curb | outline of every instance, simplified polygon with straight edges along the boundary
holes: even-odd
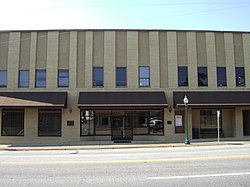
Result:
[[[11,145],[0,145],[0,151],[43,151],[64,150],[84,150],[105,149],[132,149],[153,148],[165,148],[186,147],[190,147],[209,146],[213,146],[234,145],[239,145],[250,144],[250,140],[249,142],[198,142],[192,143],[187,145],[183,143],[169,144],[122,144],[98,145],[64,145],[60,146],[60,145],[53,146],[49,145],[41,146],[25,146],[19,145],[21,146],[15,146],[11,147]]]

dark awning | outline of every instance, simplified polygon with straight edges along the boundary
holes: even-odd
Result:
[[[79,96],[78,107],[83,108],[110,108],[114,107],[119,108],[130,107],[134,108],[135,107],[143,107],[141,108],[150,107],[161,107],[159,108],[167,107],[167,101],[164,92],[80,92]]]
[[[67,92],[0,92],[0,107],[66,107],[67,105]]]
[[[175,107],[182,106],[184,106],[183,99],[186,95],[189,101],[188,106],[198,107],[203,106],[219,107],[238,106],[250,106],[250,92],[243,92],[245,91],[240,92],[220,91],[222,92],[216,91],[218,92],[174,92],[173,95],[174,103]]]

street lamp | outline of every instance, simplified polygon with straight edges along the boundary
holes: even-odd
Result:
[[[186,123],[185,121],[185,127],[186,137],[185,144],[190,144],[188,137],[188,109],[187,105],[189,101],[186,95],[185,96],[183,99],[183,102],[185,106],[185,117],[186,121],[185,119]]]

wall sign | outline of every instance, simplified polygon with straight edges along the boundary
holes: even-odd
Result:
[[[183,126],[183,122],[182,115],[175,115],[175,126]]]
[[[74,121],[67,121],[67,126],[74,126]]]

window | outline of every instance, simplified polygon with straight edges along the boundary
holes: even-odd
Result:
[[[147,66],[143,66],[139,67],[139,86],[142,87],[149,87],[150,85],[150,68]]]
[[[81,125],[80,125],[81,127],[80,132],[81,136],[87,136],[94,135],[94,112],[92,111],[87,111],[81,110],[80,115],[80,119],[81,117],[80,121]]]
[[[38,119],[39,119],[38,124],[38,136],[61,136],[61,110],[39,110],[39,114]]]
[[[176,111],[175,114],[175,123],[174,121],[175,125],[175,133],[177,134],[181,133],[185,133],[185,124],[186,126],[185,121],[185,112],[183,111]]]
[[[93,70],[93,87],[103,87],[104,85],[104,76],[103,67],[94,67]]]
[[[178,69],[178,86],[182,87],[183,86],[188,86],[188,68],[185,66],[179,66]]]
[[[46,88],[46,70],[36,70],[36,75],[35,79],[36,79],[35,83],[35,87],[38,88]]]
[[[1,135],[4,136],[24,136],[24,110],[7,110],[3,109],[2,112],[2,130]]]
[[[227,86],[226,75],[226,68],[224,67],[217,67],[217,85],[218,87]]]
[[[127,78],[126,73],[126,67],[117,67],[116,70],[116,86],[119,87],[126,87],[127,85],[127,83],[126,76]]]
[[[204,86],[208,86],[207,70],[207,67],[198,67],[198,86],[201,86],[199,87]]]
[[[0,88],[6,88],[7,86],[7,70],[0,70]]]
[[[58,87],[69,87],[69,70],[63,69],[59,69],[58,72]]]
[[[135,135],[164,135],[164,125],[163,110],[137,110],[133,111],[113,110],[102,110],[90,111],[80,110],[80,136],[112,136],[113,132],[118,130],[118,134],[123,133],[127,133],[131,132]],[[118,126],[121,125],[120,127],[125,127],[117,129],[117,125],[116,123],[118,119],[121,123]]]
[[[236,82],[236,86],[239,87],[244,87],[245,85],[245,76],[244,67],[237,67],[235,68]]]
[[[212,128],[217,128],[217,110],[201,110],[200,113],[200,125],[201,129]],[[220,122],[220,129],[222,123]],[[222,119],[222,117],[220,117],[220,121]]]
[[[19,70],[19,82],[18,84],[19,88],[29,88],[29,70]]]

